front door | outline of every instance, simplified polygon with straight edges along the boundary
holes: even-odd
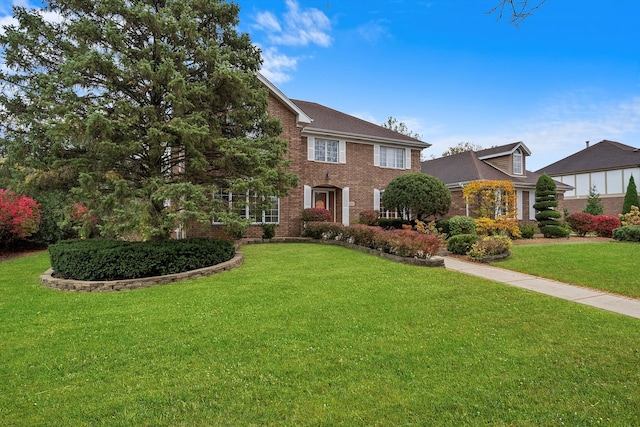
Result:
[[[313,207],[326,209],[330,211],[332,217],[331,221],[335,222],[335,190],[327,189],[313,189]]]

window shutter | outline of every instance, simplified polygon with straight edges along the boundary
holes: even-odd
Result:
[[[339,163],[345,164],[346,162],[346,141],[342,140],[340,140],[339,143]]]
[[[516,204],[517,210],[517,219],[522,221],[523,217],[523,208],[522,210],[523,204],[523,192],[522,190],[518,190],[516,191],[517,197],[517,206]]]
[[[312,190],[310,186],[304,185],[303,205],[304,209],[313,207],[312,206]]]
[[[405,148],[405,169],[410,169],[412,168],[411,161],[411,149],[409,148]]]
[[[528,192],[529,196],[529,220],[533,221],[534,219],[535,221],[536,210],[532,207],[535,203],[535,196],[534,192],[529,191],[531,192]]]
[[[350,220],[349,215],[350,211],[349,202],[349,187],[346,187],[342,189],[342,224],[346,226],[350,225]]]
[[[374,166],[380,166],[380,146],[377,144],[375,144],[374,147]]]
[[[316,160],[315,159],[315,138],[313,137],[307,137],[307,160],[312,161]]]
[[[373,209],[377,211],[381,210],[380,209],[380,199],[381,193],[379,189],[374,188],[373,193],[374,191]]]

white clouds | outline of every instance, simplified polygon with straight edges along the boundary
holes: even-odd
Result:
[[[383,20],[379,20],[375,21],[371,21],[365,24],[358,27],[355,31],[359,38],[371,43],[376,42],[382,38],[389,37],[390,35],[388,27],[385,24]]]
[[[266,41],[260,44],[266,46],[263,50],[263,67],[261,71],[268,79],[275,83],[281,83],[290,80],[290,72],[295,70],[300,58],[282,51],[292,48],[314,45],[322,47],[328,47],[332,44],[331,31],[331,21],[321,10],[314,8],[301,8],[297,0],[286,0],[286,11],[280,18],[272,12],[268,11],[259,12],[255,15],[253,29],[264,32],[266,36]]]

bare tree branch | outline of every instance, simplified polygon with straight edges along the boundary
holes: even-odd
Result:
[[[540,8],[547,0],[500,0],[499,4],[486,13],[491,14],[498,13],[498,20],[499,20],[506,16],[510,16],[510,20],[509,23],[517,27],[527,18],[533,15],[533,12]]]

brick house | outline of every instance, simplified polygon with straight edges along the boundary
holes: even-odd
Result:
[[[537,171],[539,173],[546,173],[555,179],[573,187],[565,193],[565,206],[570,213],[581,212],[585,209],[590,190],[594,186],[599,194],[604,207],[605,214],[616,216],[621,213],[624,199],[630,177],[633,176],[636,186],[640,186],[640,149],[614,141],[604,140],[592,145],[586,142],[586,148],[572,155],[560,160]]]
[[[420,152],[430,144],[313,102],[290,99],[262,75],[257,75],[269,91],[268,114],[279,119],[283,127],[282,138],[288,141],[288,150],[286,157],[291,161],[290,172],[298,175],[298,187],[291,189],[288,196],[278,199],[274,198],[272,209],[261,216],[247,232],[247,237],[258,237],[262,236],[261,223],[276,223],[276,237],[291,237],[300,236],[302,231],[301,215],[304,208],[323,207],[331,211],[332,221],[346,225],[357,221],[362,211],[380,209],[380,194],[392,179],[401,174],[420,171]],[[223,234],[221,225],[213,222],[212,226],[194,226],[188,234],[216,236]]]
[[[421,168],[422,172],[441,179],[451,191],[452,197],[452,205],[447,217],[459,215],[473,216],[462,194],[464,186],[470,182],[481,180],[499,180],[512,182],[517,194],[518,221],[525,222],[535,221],[535,211],[533,207],[535,200],[535,187],[540,173],[528,171],[526,167],[526,158],[532,154],[523,142],[518,142],[477,151],[469,151],[422,162]],[[563,196],[565,191],[569,191],[573,187],[557,182],[558,196],[558,210],[563,211]]]

